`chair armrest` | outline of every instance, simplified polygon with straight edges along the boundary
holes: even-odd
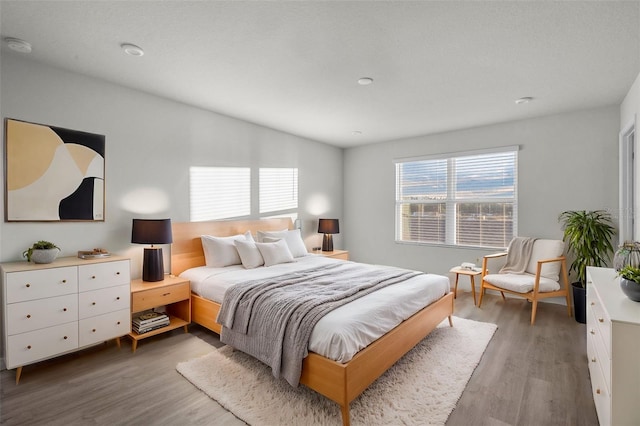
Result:
[[[561,262],[565,260],[565,256],[559,256],[559,257],[547,259],[538,260],[537,264],[541,264],[555,262]]]
[[[493,259],[503,257],[507,255],[507,252],[499,252],[501,253],[496,253],[483,256],[482,267],[482,272],[481,276],[483,277],[487,274],[488,270],[487,265],[488,267],[488,261],[489,259]]]
[[[483,256],[485,257],[483,258],[496,258],[504,256],[508,255],[507,254],[506,250],[505,252],[496,253]]]

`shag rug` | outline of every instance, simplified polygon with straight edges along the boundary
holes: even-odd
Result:
[[[444,321],[428,336],[400,360],[351,403],[351,425],[443,425],[454,408],[496,329],[497,325],[453,317],[453,329]],[[276,379],[272,376],[270,368],[251,357],[228,347],[223,347],[199,358],[180,363],[175,368],[189,381],[240,419],[253,426],[276,425],[342,425],[341,414],[338,404],[303,386],[292,388],[286,381]]]

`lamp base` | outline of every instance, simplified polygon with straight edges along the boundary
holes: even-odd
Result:
[[[161,247],[157,247],[144,248],[142,281],[155,282],[164,280],[163,252]]]
[[[322,247],[322,251],[333,251],[333,245],[332,234],[324,234],[323,242]]]

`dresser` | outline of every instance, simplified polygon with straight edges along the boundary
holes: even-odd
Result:
[[[20,379],[23,366],[70,352],[107,340],[115,339],[120,346],[119,338],[130,333],[130,260],[124,257],[112,256],[98,259],[80,259],[76,257],[60,258],[49,264],[36,264],[23,261],[0,264],[2,284],[3,326],[3,345],[6,369],[16,368],[16,384]]]
[[[640,303],[632,301],[623,294],[619,286],[619,279],[614,269],[587,267],[587,353],[594,400],[600,425],[640,425]]]

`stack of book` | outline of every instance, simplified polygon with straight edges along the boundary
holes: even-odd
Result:
[[[160,312],[151,311],[147,311],[140,314],[132,319],[132,327],[135,332],[139,334],[143,334],[151,331],[156,329],[164,327],[170,324],[170,320],[168,315],[164,313]]]

